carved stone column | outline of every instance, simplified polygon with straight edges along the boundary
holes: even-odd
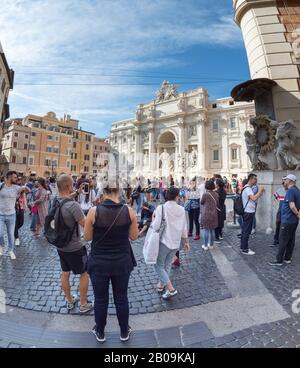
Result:
[[[222,171],[225,171],[227,176],[229,170],[229,154],[228,135],[228,121],[225,117],[220,120],[221,124],[220,135],[221,133],[221,153],[222,151],[221,157],[222,167]]]
[[[205,132],[205,121],[201,116],[198,120],[197,126],[198,144],[198,148],[197,152],[198,156],[198,169],[200,174],[203,176],[206,170],[206,163],[205,165],[206,157],[206,151]]]
[[[152,171],[156,169],[155,164],[156,166],[156,160],[157,162],[155,155],[156,151],[155,153],[154,136],[154,125],[153,123],[149,123],[148,127],[149,131],[149,169]]]
[[[185,142],[187,141],[186,130],[186,126],[185,122],[183,118],[179,118],[178,121],[179,133],[178,138],[179,136],[178,143],[178,153],[182,158],[185,152]]]
[[[139,169],[141,165],[142,152],[141,145],[141,132],[140,127],[135,127],[134,131],[135,135],[135,152],[134,165],[134,169],[135,171]]]

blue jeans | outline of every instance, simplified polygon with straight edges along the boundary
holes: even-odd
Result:
[[[160,241],[158,257],[155,266],[154,266],[160,281],[164,286],[170,282],[169,274],[171,269],[172,261],[178,250],[179,249],[170,249],[162,243]]]
[[[205,246],[212,245],[213,245],[215,236],[214,230],[204,229],[204,240]]]
[[[4,246],[4,235],[5,227],[6,225],[8,240],[8,245],[9,251],[13,251],[14,249],[14,235],[16,219],[16,214],[11,214],[13,215],[0,215],[0,246]]]
[[[30,229],[33,231],[36,231],[37,219],[38,214],[33,214],[32,212],[32,217]]]
[[[142,194],[140,194],[136,199],[136,210],[137,214],[140,214],[141,213],[142,199]]]
[[[165,201],[164,192],[162,191],[159,192],[160,204],[163,204]]]

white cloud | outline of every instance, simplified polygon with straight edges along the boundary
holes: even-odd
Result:
[[[226,4],[223,0],[216,1],[219,5],[210,5],[210,11],[205,0],[112,0],[0,0],[0,18],[1,30],[0,37],[10,65],[16,70],[16,81],[15,92],[11,98],[12,113],[19,116],[23,114],[34,112],[43,114],[50,110],[64,111],[89,122],[98,120],[110,121],[114,116],[119,119],[128,118],[134,109],[136,101],[142,102],[154,95],[155,87],[127,86],[76,87],[72,86],[46,87],[17,86],[18,82],[64,82],[94,83],[98,82],[123,83],[135,81],[126,77],[63,77],[50,75],[38,76],[25,76],[17,73],[26,70],[40,70],[70,72],[72,66],[77,72],[92,71],[125,74],[131,70],[157,70],[164,65],[176,66],[178,61],[175,56],[194,46],[205,44],[212,44],[233,47],[241,44],[240,32],[228,13],[222,11],[221,3]],[[155,80],[159,86],[164,76]],[[85,123],[83,128],[88,129],[90,124]],[[103,132],[108,131],[107,123]]]

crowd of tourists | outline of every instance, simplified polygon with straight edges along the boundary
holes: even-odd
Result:
[[[183,176],[179,182],[175,182],[172,176],[166,179],[153,179],[143,180],[137,177],[132,184],[123,180],[120,185],[105,179],[100,181],[83,173],[78,179],[64,174],[55,178],[19,177],[15,171],[9,171],[0,185],[0,256],[4,256],[4,235],[7,234],[8,255],[12,260],[16,260],[16,248],[21,244],[20,230],[27,215],[30,220],[30,228],[35,238],[45,236],[48,241],[56,247],[61,266],[61,285],[65,295],[67,309],[72,310],[78,302],[80,313],[86,313],[94,309],[96,324],[92,331],[99,342],[105,342],[105,330],[109,298],[109,286],[111,282],[120,331],[120,341],[128,341],[131,331],[129,321],[128,286],[131,273],[137,264],[130,242],[147,235],[149,230],[159,233],[159,247],[154,265],[158,281],[156,288],[164,300],[169,300],[179,293],[170,278],[171,267],[180,267],[180,258],[181,250],[189,252],[191,246],[188,239],[194,238],[193,246],[201,245],[200,239],[203,235],[202,251],[210,251],[223,240],[226,215],[226,195],[234,192],[241,231],[239,235],[241,239],[240,248],[241,254],[250,256],[256,253],[248,247],[249,237],[255,230],[256,223],[255,219],[259,198],[264,195],[265,189],[257,185],[257,176],[251,172],[246,179],[232,178],[231,183],[227,178],[216,174],[211,178],[196,177],[188,181]],[[296,185],[296,177],[290,174],[282,179],[282,186],[273,194],[279,205],[273,246],[278,246],[277,259],[268,264],[275,266],[291,263],[295,240],[295,235],[300,216],[300,192]],[[79,300],[72,293],[69,279],[71,274],[80,275],[79,287],[80,295]],[[94,304],[86,296],[90,280],[94,290]],[[91,250],[88,255],[86,242],[90,242]]]

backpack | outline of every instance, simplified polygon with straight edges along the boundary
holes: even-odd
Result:
[[[243,215],[248,204],[249,200],[248,198],[248,200],[245,207],[244,207],[242,198],[242,194],[244,190],[247,187],[244,187],[240,194],[236,194],[236,196],[233,201],[234,203],[233,207],[235,212],[239,215]]]
[[[74,200],[67,198],[60,202],[56,199],[56,203],[53,203],[53,206],[48,214],[45,219],[44,234],[48,242],[58,248],[63,248],[68,245],[72,238],[75,230],[77,231],[77,235],[79,235],[77,222],[75,222],[73,228],[69,228],[65,223],[62,214],[61,210],[64,204]]]

